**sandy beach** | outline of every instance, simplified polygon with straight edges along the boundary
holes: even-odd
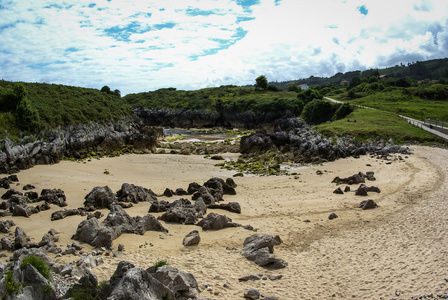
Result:
[[[231,228],[215,231],[202,231],[198,226],[163,223],[170,233],[146,232],[143,236],[125,234],[114,241],[114,247],[121,243],[125,245],[125,252],[117,257],[104,257],[105,263],[93,269],[99,281],[110,279],[119,261],[126,260],[145,269],[161,259],[166,259],[170,265],[193,274],[201,285],[208,283],[211,289],[201,292],[201,297],[220,299],[242,299],[245,290],[256,287],[264,296],[274,296],[280,299],[388,299],[393,298],[406,299],[421,294],[442,293],[448,289],[448,284],[444,279],[448,274],[448,204],[447,200],[448,188],[448,151],[444,149],[412,146],[412,154],[401,160],[394,160],[389,164],[375,157],[347,158],[324,164],[303,167],[296,170],[299,175],[262,177],[252,176],[235,178],[237,195],[225,195],[223,200],[240,202],[242,214],[231,213],[223,210],[207,210],[226,215],[236,222],[257,228],[258,232],[280,236],[284,243],[276,247],[274,254],[288,263],[286,268],[278,270],[262,268],[240,255],[244,239],[255,232],[240,228]],[[55,165],[41,165],[18,173],[19,184],[12,187],[20,191],[25,184],[34,184],[38,193],[45,188],[60,188],[66,193],[68,208],[82,207],[85,195],[97,186],[108,186],[116,193],[125,182],[151,189],[157,194],[162,194],[165,189],[187,188],[190,182],[203,183],[212,177],[231,178],[235,171],[223,170],[214,166],[217,162],[200,156],[188,156],[164,154],[132,154],[113,158],[104,158],[83,163],[64,161]],[[60,239],[58,245],[65,249],[78,225],[86,217],[74,216],[52,222],[49,216],[60,207],[52,205],[52,209],[27,217],[5,217],[1,219],[11,219],[37,243],[50,228],[58,230]],[[331,182],[335,176],[344,177],[367,171],[375,172],[376,181],[367,181],[365,185],[380,187],[381,193],[370,193],[367,197],[356,196],[353,191],[340,195],[332,193],[338,186]],[[283,275],[282,279],[239,282],[238,278],[255,273]],[[200,230],[201,241],[198,246],[186,247],[182,245],[183,237],[193,230]],[[126,211],[132,216],[147,214],[150,203],[139,203]],[[358,206],[361,200],[372,199],[380,206],[372,210],[361,210]],[[79,256],[67,255],[53,258],[60,264],[78,260]],[[159,200],[173,201],[181,197],[158,197]],[[337,219],[329,220],[328,215],[333,212],[339,215]],[[223,154],[228,158],[236,158],[236,154]],[[92,249],[90,245],[82,244],[87,251]],[[0,188],[0,195],[6,191]],[[108,210],[101,210],[107,216]]]

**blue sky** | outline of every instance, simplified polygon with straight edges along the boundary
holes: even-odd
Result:
[[[118,0],[82,0],[34,1],[0,0],[0,79],[16,81],[43,82],[97,88],[107,85],[112,89],[119,89],[123,94],[154,90],[160,88],[196,89],[229,84],[241,85],[252,84],[259,75],[266,75],[269,81],[280,81],[317,76],[331,76],[336,73],[359,69],[378,68],[420,60],[448,57],[448,1],[444,0],[258,0],[154,0],[140,1]]]

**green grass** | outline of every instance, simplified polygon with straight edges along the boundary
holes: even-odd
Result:
[[[154,271],[157,271],[157,269],[162,267],[166,265],[169,265],[168,261],[163,259],[164,260],[160,260],[155,263],[154,267]]]
[[[326,123],[316,126],[318,131],[328,136],[346,136],[348,135],[363,139],[375,138],[380,136],[386,139],[393,138],[395,143],[415,142],[422,143],[428,142],[433,143],[443,142],[438,137],[416,126],[410,124],[405,120],[394,113],[377,110],[358,108],[345,118],[331,123]]]
[[[448,101],[439,101],[425,100],[413,95],[408,94],[404,94],[402,90],[395,90],[390,92],[378,93],[350,101],[353,104],[367,106],[407,116],[416,119],[423,120],[426,118],[437,119],[445,121],[448,121]]]

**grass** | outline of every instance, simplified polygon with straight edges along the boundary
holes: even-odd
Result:
[[[317,130],[327,136],[353,136],[362,139],[370,139],[380,136],[386,139],[393,138],[395,143],[415,142],[422,143],[438,143],[443,141],[440,138],[414,125],[409,124],[408,122],[394,113],[377,110],[358,108],[345,118],[331,123],[326,123],[316,126]]]
[[[157,269],[162,267],[166,265],[169,265],[168,261],[163,259],[164,260],[160,260],[155,263],[154,267],[154,271],[157,271]]]
[[[423,120],[426,118],[437,119],[445,121],[448,121],[448,101],[440,101],[426,100],[411,94],[404,94],[402,89],[398,89],[389,92],[377,93],[361,98],[350,101],[353,104],[366,106],[400,114],[416,119]]]

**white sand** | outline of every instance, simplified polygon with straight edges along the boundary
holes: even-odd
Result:
[[[412,147],[414,153],[403,162],[395,161],[391,164],[365,156],[359,159],[347,158],[323,165],[300,169],[298,179],[293,176],[253,177],[235,178],[237,195],[224,197],[225,201],[238,201],[243,209],[240,215],[221,210],[214,211],[228,216],[236,222],[258,228],[258,233],[278,234],[285,243],[275,248],[275,255],[288,262],[288,267],[276,271],[259,267],[239,254],[244,238],[255,233],[238,227],[215,231],[202,231],[199,227],[163,223],[169,230],[168,236],[157,232],[147,232],[144,236],[125,234],[113,242],[115,247],[120,243],[125,244],[126,250],[120,257],[104,257],[105,263],[93,270],[100,281],[110,278],[120,260],[127,260],[145,269],[161,259],[166,259],[173,266],[193,274],[200,283],[209,283],[213,291],[203,291],[200,296],[221,299],[241,299],[246,288],[258,288],[263,295],[287,299],[374,299],[395,297],[395,291],[399,290],[403,299],[423,293],[442,292],[448,288],[444,278],[448,276],[448,231],[447,196],[448,151],[426,147]],[[161,195],[165,189],[187,188],[190,182],[203,183],[211,177],[231,177],[235,172],[214,167],[215,161],[196,156],[162,155],[126,155],[116,158],[106,158],[85,163],[62,162],[51,166],[37,166],[19,173],[20,185],[14,188],[19,189],[26,184],[34,184],[38,192],[44,188],[59,188],[65,191],[69,208],[82,207],[85,195],[94,187],[107,185],[116,192],[124,182],[141,185]],[[51,227],[60,232],[60,244],[64,249],[83,217],[74,216],[54,222],[50,221],[51,212],[61,209],[53,205],[51,210],[34,215],[29,218],[9,217],[2,219],[11,219],[37,242]],[[346,177],[359,172],[374,171],[377,180],[365,182],[380,188],[382,193],[369,193],[368,198],[355,196],[353,192],[337,195],[332,193],[337,185],[330,183],[335,176]],[[239,282],[237,278],[254,273],[282,274],[283,278],[276,281],[267,280]],[[200,231],[201,243],[197,246],[185,248],[182,244],[183,236],[195,229]],[[373,199],[380,205],[378,209],[363,211],[357,208],[360,200]],[[149,203],[141,203],[126,211],[133,216],[147,214]],[[55,259],[61,263],[77,260],[75,256],[68,255]],[[328,221],[328,215],[334,211],[340,218]],[[180,197],[158,199],[172,201]],[[324,175],[317,175],[316,170],[321,170]]]

